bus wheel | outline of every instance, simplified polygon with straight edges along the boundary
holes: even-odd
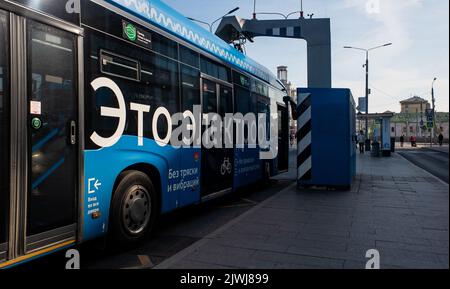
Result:
[[[111,215],[111,227],[114,240],[120,243],[133,243],[142,239],[146,234],[150,232],[155,222],[157,214],[157,195],[152,182],[147,175],[139,171],[127,171],[121,174],[119,183],[113,197]]]

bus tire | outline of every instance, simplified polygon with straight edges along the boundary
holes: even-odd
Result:
[[[132,244],[140,241],[151,231],[155,223],[158,212],[158,197],[151,179],[145,173],[138,171],[125,171],[119,177],[119,183],[114,193],[111,209],[111,215],[110,222],[111,234],[115,242],[125,244]]]

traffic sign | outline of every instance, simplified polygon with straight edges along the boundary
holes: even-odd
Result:
[[[358,105],[357,110],[362,113],[365,113],[366,111],[366,97],[362,97],[358,98]]]
[[[426,109],[425,113],[426,115],[426,127],[430,129],[434,127],[434,121],[435,123],[434,114],[434,110],[432,109]]]

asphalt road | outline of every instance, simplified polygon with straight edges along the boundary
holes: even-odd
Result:
[[[449,182],[449,156],[448,149],[446,150],[443,149],[439,150],[438,149],[434,150],[423,147],[425,148],[409,149],[401,149],[398,151],[400,155],[404,157],[411,162],[432,174],[448,184]]]
[[[245,188],[237,192],[197,206],[188,207],[161,217],[152,235],[140,244],[128,247],[115,247],[104,238],[89,242],[77,247],[80,253],[81,269],[124,269],[149,268],[153,267],[221,227],[233,219],[244,213],[258,204],[282,190],[294,181],[292,172],[276,180],[272,180],[268,183]],[[64,250],[25,264],[16,268],[16,270],[63,270],[67,261]],[[291,151],[291,162],[295,161],[295,151]],[[292,162],[291,169],[295,170],[295,166]]]
[[[81,268],[88,269],[116,269],[139,268],[149,268],[153,267],[204,237],[278,192],[292,183],[295,174],[290,173],[276,181],[247,188],[235,193],[198,206],[189,207],[161,217],[152,236],[140,244],[130,247],[114,247],[104,239],[99,239],[82,245],[76,248],[80,251],[81,259]],[[449,163],[449,157],[448,150],[441,152],[422,148],[416,149],[401,149],[397,151],[405,158],[448,183],[449,177],[448,167]],[[16,270],[42,269],[47,270],[63,270],[67,261],[64,255],[64,250],[25,264]],[[295,151],[291,151],[291,168],[295,173]]]

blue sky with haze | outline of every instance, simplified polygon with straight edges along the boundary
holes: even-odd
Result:
[[[364,68],[365,56],[363,51],[349,50],[341,48],[346,45],[368,48],[393,41],[393,46],[373,51],[370,56],[370,80],[372,92],[370,103],[370,112],[399,111],[399,101],[415,94],[430,100],[431,83],[434,76],[439,77],[436,86],[437,111],[449,111],[449,0],[378,0],[379,4],[368,10],[366,4],[370,1],[376,4],[377,0],[304,0],[304,14],[314,13],[314,18],[332,18],[332,43],[333,87],[350,87],[355,97],[364,96]],[[304,87],[307,81],[306,70],[306,43],[302,40],[295,40],[268,38],[256,38],[255,43],[245,46],[248,55],[275,72],[278,65],[287,65],[289,69],[289,77],[296,87]],[[163,0],[168,4],[187,16],[205,21],[211,22],[238,5],[240,9],[235,15],[244,18],[250,18],[253,10],[253,0]],[[300,9],[300,0],[257,0],[257,12],[280,12],[284,14]],[[268,16],[259,16],[260,19],[268,19]]]

